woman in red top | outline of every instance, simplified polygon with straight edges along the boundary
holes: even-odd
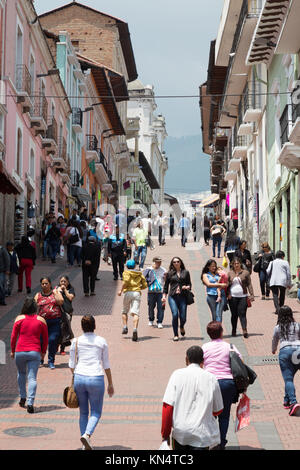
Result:
[[[43,318],[37,315],[37,304],[33,298],[28,297],[25,301],[20,315],[16,318],[11,337],[11,357],[16,359],[16,364],[18,371],[18,383],[20,394],[20,400],[19,405],[24,408],[26,400],[26,375],[28,379],[28,393],[27,410],[30,414],[34,412],[33,405],[36,393],[37,383],[36,378],[40,362],[46,353],[48,341],[48,332],[46,322]]]
[[[64,301],[62,294],[58,289],[52,289],[50,278],[44,277],[40,279],[41,287],[41,292],[35,295],[35,300],[39,308],[39,315],[45,319],[48,327],[48,365],[50,369],[55,369],[54,363],[61,329],[60,330],[61,316],[61,307]]]

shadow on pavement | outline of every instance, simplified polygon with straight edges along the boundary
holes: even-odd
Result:
[[[41,406],[35,407],[35,414],[42,413],[47,413],[52,411],[64,409],[66,408],[65,406],[49,405],[44,405],[46,406]]]

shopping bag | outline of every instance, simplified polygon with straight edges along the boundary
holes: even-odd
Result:
[[[226,256],[223,257],[222,266],[225,268],[229,267],[228,266],[228,264]]]
[[[167,442],[167,440],[166,440],[162,441],[162,442],[158,450],[171,450]]]
[[[63,258],[64,256],[64,247],[62,244],[60,247],[60,257]]]
[[[243,393],[238,404],[236,412],[235,431],[236,432],[250,425],[250,400],[248,396],[244,393]]]

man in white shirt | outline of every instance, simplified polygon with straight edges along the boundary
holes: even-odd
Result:
[[[171,433],[171,428],[173,428],[173,449],[185,451],[192,450],[208,450],[220,443],[220,435],[218,421],[214,418],[222,412],[223,408],[223,401],[218,381],[214,375],[203,369],[203,351],[201,347],[197,346],[191,346],[186,353],[186,368],[175,370],[169,380],[163,399],[162,425],[161,432],[163,440],[168,440]]]
[[[153,258],[153,265],[145,269],[143,273],[148,285],[148,311],[149,321],[148,325],[153,326],[155,314],[154,313],[155,307],[157,307],[157,325],[159,329],[163,329],[164,307],[162,301],[163,292],[163,288],[166,274],[166,269],[161,266],[162,260],[160,257],[157,256]]]
[[[159,246],[164,245],[165,245],[165,236],[167,224],[168,223],[167,218],[163,216],[163,211],[159,211],[158,215],[155,222],[156,226],[158,229]]]

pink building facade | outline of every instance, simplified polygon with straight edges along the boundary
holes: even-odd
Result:
[[[1,40],[0,44],[1,64],[0,103],[0,244],[10,239],[17,242],[26,231],[29,225],[35,227],[37,240],[45,213],[52,211],[57,215],[58,210],[65,207],[70,190],[70,163],[67,146],[67,136],[66,121],[72,111],[47,41],[38,19],[32,2],[27,0],[0,0]]]

